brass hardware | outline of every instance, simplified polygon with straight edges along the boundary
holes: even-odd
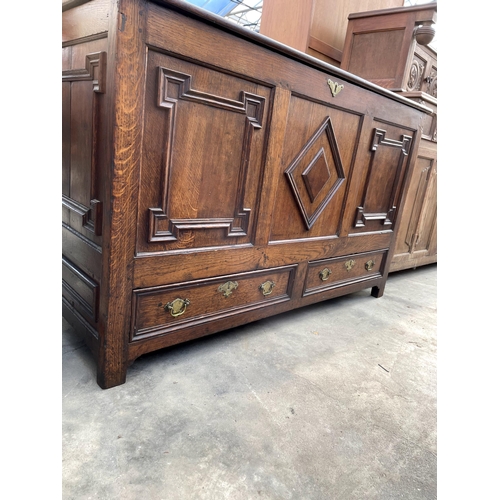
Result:
[[[321,271],[320,270],[319,276],[322,281],[324,281],[328,280],[328,279],[332,273],[332,272],[330,269],[326,268]]]
[[[355,264],[355,260],[352,260],[352,259],[346,262],[345,261],[345,266],[347,270],[348,271],[349,271],[353,268]]]
[[[170,312],[171,316],[177,317],[185,313],[187,307],[190,303],[189,299],[176,298],[174,301],[168,303],[164,305],[164,310]]]
[[[342,85],[337,82],[333,82],[333,81],[329,79],[327,80],[328,86],[329,86],[333,97],[335,97],[344,87],[344,85]]]
[[[373,260],[369,260],[369,261],[365,263],[365,266],[366,270],[370,271],[373,267],[374,267],[375,263]]]
[[[232,294],[233,290],[236,290],[238,286],[238,283],[233,281],[229,281],[219,286],[218,289],[219,292],[223,293],[224,297],[228,297]]]
[[[259,288],[262,292],[264,296],[270,295],[275,285],[275,282],[273,281],[266,281],[259,286]]]

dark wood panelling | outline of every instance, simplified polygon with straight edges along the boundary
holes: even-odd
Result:
[[[356,215],[356,226],[365,228],[370,221],[379,221],[386,227],[392,225],[396,208],[395,204],[405,160],[409,153],[412,137],[402,134],[400,140],[388,138],[386,129],[375,128],[373,132],[373,138],[371,146],[372,154],[366,180],[363,191],[363,198]]]
[[[395,252],[389,269],[394,271],[437,262],[437,194],[436,183],[437,161],[437,53],[430,45],[435,31],[433,26],[437,21],[437,2],[415,6],[356,13],[349,16],[345,48],[341,67],[373,82],[385,86],[398,94],[428,107],[433,112],[424,115],[420,124],[421,139],[413,142],[418,156],[413,175],[410,171],[404,203],[400,204],[400,222],[396,237]],[[396,33],[404,34],[397,39]]]
[[[62,194],[68,197],[70,196],[71,162],[71,82],[63,82],[62,87]]]
[[[358,196],[358,202],[355,215],[354,226],[351,230],[352,233],[368,233],[383,230],[393,230],[397,210],[401,200],[403,183],[408,169],[410,154],[413,148],[413,138],[416,132],[415,130],[407,130],[392,124],[379,122],[374,120],[369,149],[368,160]]]
[[[62,246],[64,255],[73,262],[78,263],[79,267],[96,281],[100,281],[101,276],[102,254],[101,247],[97,245],[91,240],[86,237],[69,226],[63,223],[62,230]]]
[[[85,66],[62,70],[63,86],[63,208],[70,213],[63,215],[65,221],[77,230],[86,229],[100,236],[102,231],[102,206],[98,196],[99,183],[97,167],[97,139],[99,132],[98,124],[100,112],[96,94],[103,94],[106,90],[106,52],[103,51],[87,54],[84,61]]]
[[[141,212],[149,216],[140,221],[140,238],[138,252],[145,252],[250,243],[254,232],[257,198],[261,185],[270,93],[269,89],[241,79],[149,51],[148,61],[145,129],[141,172]]]
[[[138,258],[134,265],[134,287],[138,288],[152,286],[219,275],[221,266],[229,273],[243,272],[247,270],[288,265],[298,262],[306,262],[312,259],[318,259],[351,253],[357,253],[366,248],[367,242],[365,236],[359,236],[348,238],[335,237],[308,239],[306,246],[303,240],[276,242],[261,246],[251,246],[224,248],[193,253],[178,252],[162,256],[144,257]],[[369,239],[374,248],[385,248],[389,246],[393,235],[386,233],[370,235]],[[179,264],[181,258],[183,265]]]
[[[75,309],[90,322],[95,324],[98,317],[99,293],[99,284],[95,281],[68,259],[63,256],[62,265],[63,295],[72,306]]]
[[[103,389],[124,383],[128,365],[141,354],[323,300],[371,287],[373,296],[382,296],[394,245],[397,210],[390,214],[390,228],[379,229],[402,196],[403,184],[412,168],[413,141],[426,109],[332,67],[297,53],[178,0],[121,0],[119,6],[112,1],[107,38],[70,40],[72,67],[65,69],[66,85],[71,79],[69,117],[70,162],[63,228],[63,253],[67,261],[63,310],[83,331],[88,331],[90,313],[95,319],[96,342],[91,342],[97,359],[97,381]],[[102,202],[102,237],[82,230],[82,221],[94,198]],[[333,282],[317,286],[315,281],[325,258],[335,269]],[[339,274],[345,257],[374,267],[350,270],[347,280]],[[99,60],[102,73],[87,64],[88,47],[107,55]],[[354,228],[359,205],[369,217],[365,227]],[[89,32],[83,4],[73,10],[83,16],[81,30]],[[99,299],[95,298],[93,284],[98,285]],[[63,157],[67,165],[67,143]],[[384,220],[372,216],[384,213]]]
[[[195,282],[180,283],[169,286],[135,290],[133,296],[133,315],[132,342],[147,337],[168,334],[174,331],[217,319],[227,318],[259,308],[268,307],[290,300],[296,266],[224,276]]]
[[[328,101],[317,101],[316,95],[309,97],[294,94],[291,99],[287,119],[287,126],[281,165],[283,172],[277,191],[271,237],[271,241],[290,240],[295,239],[340,236],[341,223],[359,134],[363,117],[353,112],[333,107],[331,93]],[[328,177],[312,202],[307,187],[307,178],[302,177],[308,169],[314,175],[314,168],[321,168],[321,163],[315,162],[320,156],[328,167]],[[328,88],[325,80],[321,89]]]
[[[345,174],[330,117],[327,117],[321,125],[314,133],[285,172],[296,200],[300,207],[303,219],[309,231],[342,184],[345,182]]]
[[[330,259],[325,259],[310,262],[308,266],[307,276],[304,282],[304,290],[303,295],[305,296],[340,287],[373,279],[375,277],[382,277],[381,271],[384,267],[387,255],[387,250],[373,252],[365,252],[357,254],[351,254]]]

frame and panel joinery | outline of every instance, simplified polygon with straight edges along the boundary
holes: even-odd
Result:
[[[128,366],[142,354],[368,287],[376,297],[383,294],[398,221],[398,207],[405,195],[404,186],[414,160],[413,149],[425,109],[311,57],[300,54],[178,0],[93,0],[66,3],[62,20],[67,46],[92,48],[87,73],[72,71],[72,85],[84,82],[98,98],[92,146],[81,153],[95,160],[82,163],[75,148],[73,160],[83,165],[80,181],[87,186],[88,204],[93,198],[101,201],[101,236],[88,230],[84,222],[63,224],[64,314],[83,333],[93,330],[95,334],[86,337],[97,360],[97,381],[103,389],[124,383]],[[88,114],[69,107],[68,93],[63,94],[63,116],[75,131]],[[108,32],[103,31],[103,11],[107,4]],[[76,214],[77,204],[65,207]],[[355,225],[364,216],[364,226]]]

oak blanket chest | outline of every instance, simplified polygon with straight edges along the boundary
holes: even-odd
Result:
[[[352,75],[179,0],[63,0],[62,100],[63,104],[62,247],[63,315],[86,340],[97,361],[97,383],[104,389],[124,383],[128,366],[142,354],[309,304],[370,287],[373,297],[382,296],[394,247],[394,234],[421,133],[421,122],[428,109]]]

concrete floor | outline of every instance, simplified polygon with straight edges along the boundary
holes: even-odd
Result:
[[[136,500],[274,500],[433,499],[437,498],[436,403],[437,316],[436,299],[437,265],[390,274],[383,298],[371,298],[369,289],[144,356],[129,368],[126,384],[104,391],[95,383],[95,365],[88,350],[63,319],[62,447],[62,497],[66,500]]]

